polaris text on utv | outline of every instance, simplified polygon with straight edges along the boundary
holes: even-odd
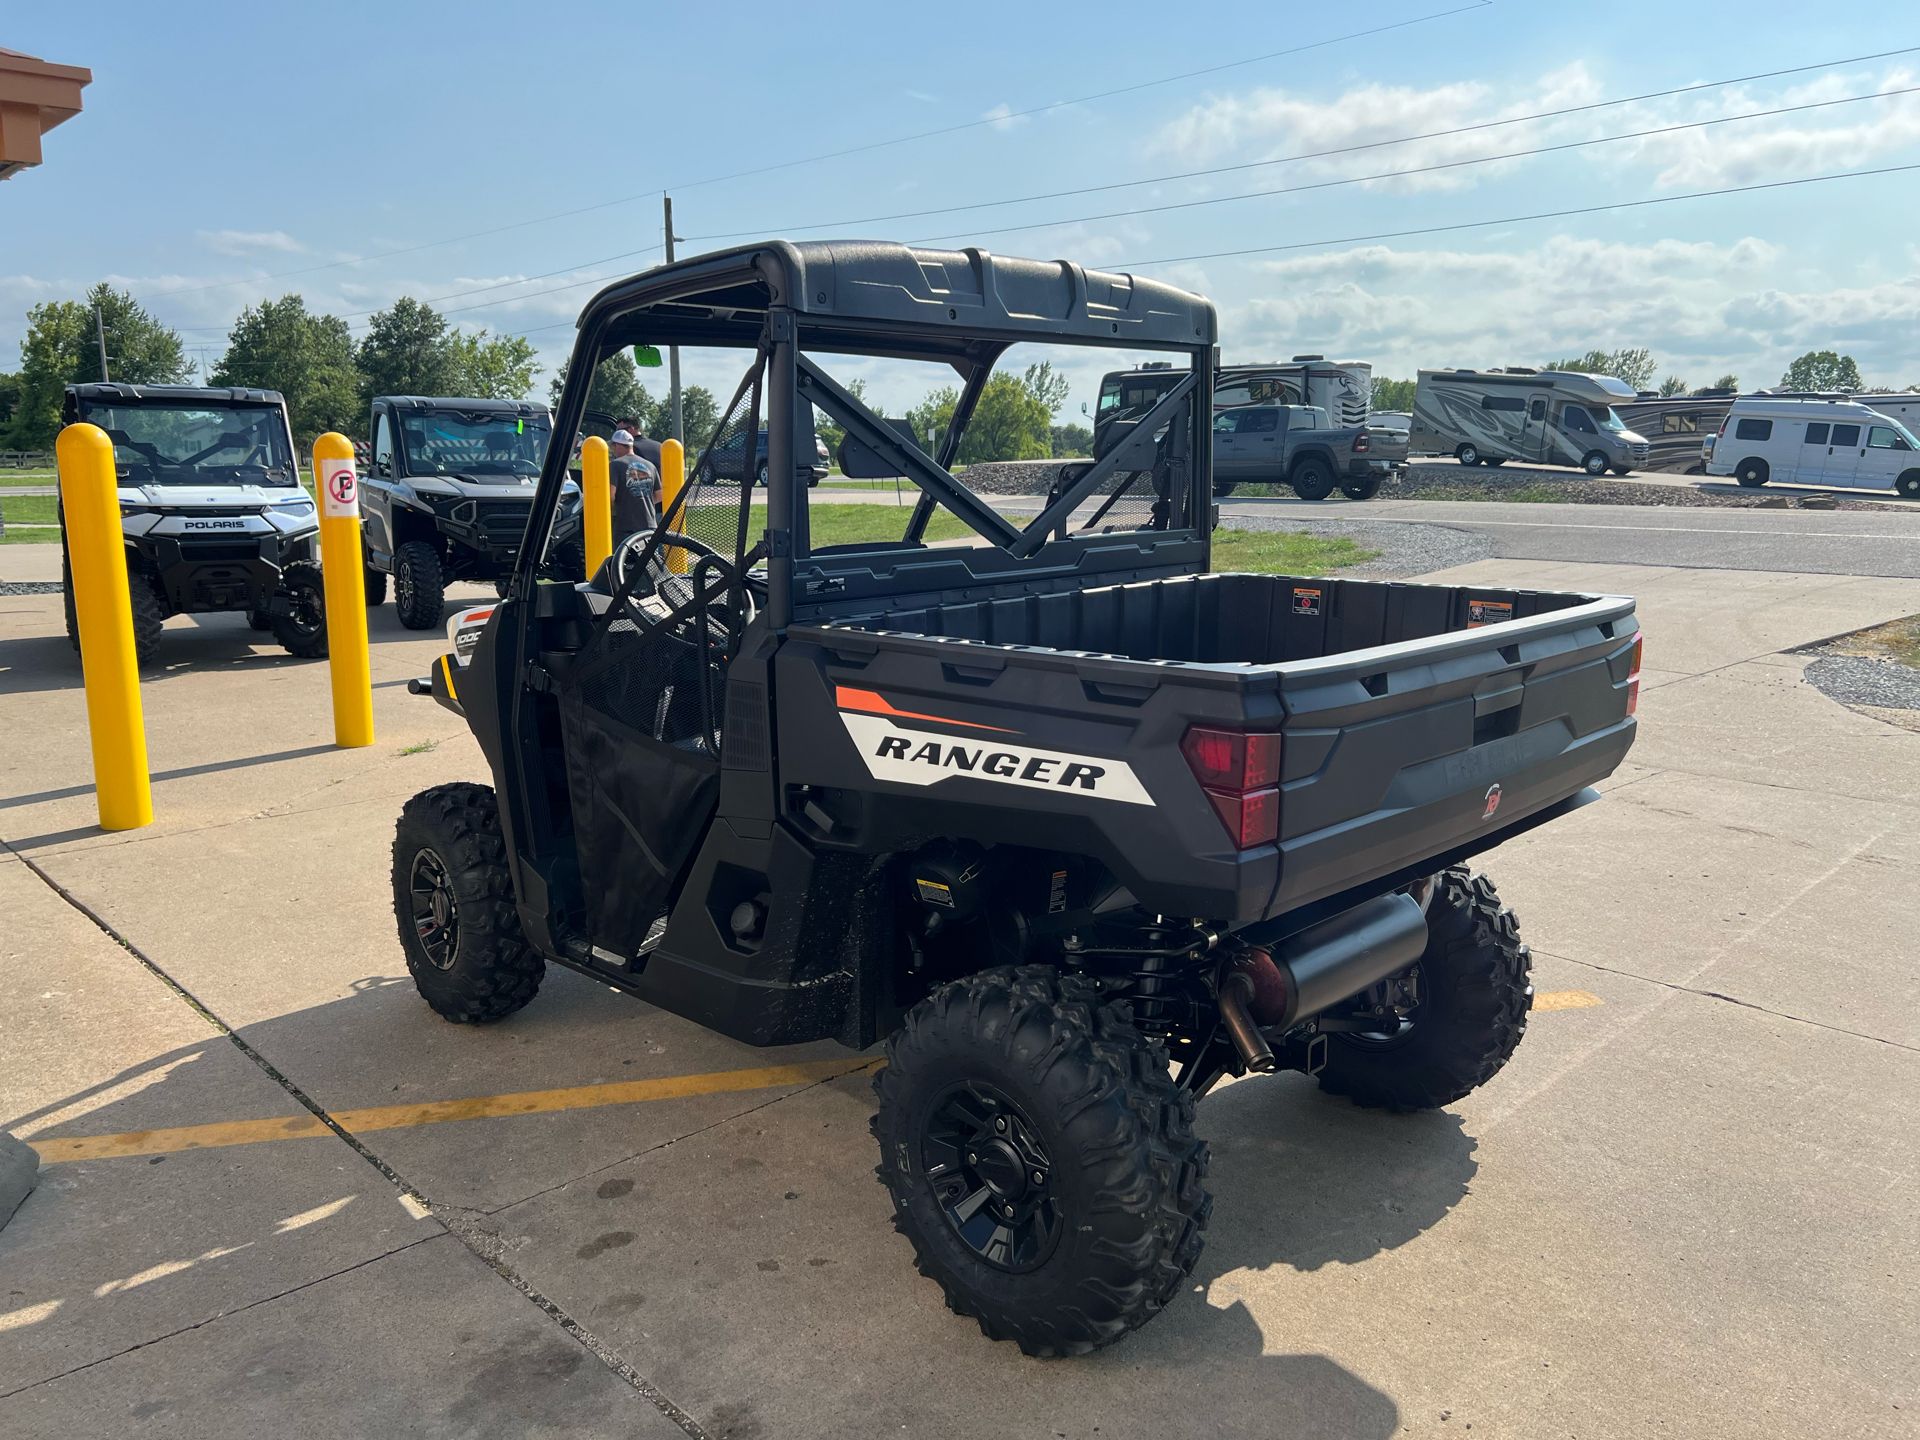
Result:
[[[302,487],[283,399],[277,391],[89,382],[65,388],[63,423],[94,423],[113,442],[137,657],[142,665],[154,660],[164,620],[177,613],[244,612],[252,629],[271,632],[290,654],[304,658],[324,657],[327,646],[315,503]],[[79,639],[62,511],[62,579],[68,637],[77,650]]]
[[[770,242],[674,263],[603,290],[583,312],[556,425],[574,433],[598,362],[632,344],[731,347],[746,369],[705,455],[767,426],[770,481],[758,508],[750,474],[717,479],[703,460],[653,532],[627,535],[590,579],[550,557],[566,447],[549,452],[508,598],[416,687],[466,714],[495,783],[434,786],[403,808],[391,874],[401,942],[419,990],[449,1020],[496,1021],[530,1001],[551,961],[752,1044],[886,1042],[873,1129],[896,1224],[953,1309],[1035,1355],[1077,1354],[1119,1339],[1177,1297],[1196,1261],[1211,1206],[1193,1106],[1223,1076],[1293,1069],[1364,1105],[1407,1110],[1450,1104],[1494,1076],[1520,1041],[1531,1002],[1528,952],[1492,887],[1464,861],[1587,802],[1632,744],[1640,646],[1632,600],[1602,595],[1210,572],[1210,410],[1216,334],[1210,302],[1157,282],[1075,266],[887,244]],[[1181,371],[1140,422],[1098,460],[1068,467],[1038,514],[1008,519],[951,472],[975,405],[1004,352],[1029,343],[1160,351]],[[808,534],[815,409],[846,432],[838,462],[848,477],[906,476],[919,494],[896,540],[815,547]],[[932,364],[959,378],[951,424],[928,450],[886,423],[837,376],[863,357]],[[976,534],[971,545],[924,542],[939,509]]]
[[[394,577],[396,613],[406,629],[434,629],[442,622],[445,586],[456,579],[492,583],[502,595],[514,565],[552,430],[547,407],[530,402],[484,399],[383,396],[373,399],[370,471],[361,484],[366,601],[376,607],[386,598],[388,574]]]

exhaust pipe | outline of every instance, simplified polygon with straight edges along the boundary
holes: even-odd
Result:
[[[1396,893],[1375,898],[1297,933],[1270,949],[1247,945],[1232,959],[1217,988],[1221,1021],[1244,1067],[1262,1073],[1280,1066],[1262,1030],[1286,1029],[1325,1011],[1419,960],[1429,937],[1422,903],[1408,894]]]
[[[1289,937],[1274,948],[1274,959],[1289,982],[1290,1004],[1282,1019],[1265,1023],[1290,1025],[1317,1015],[1419,960],[1428,942],[1427,918],[1419,902],[1407,894],[1395,893],[1373,899]]]

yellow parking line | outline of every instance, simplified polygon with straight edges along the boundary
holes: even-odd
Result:
[[[1533,1011],[1552,1011],[1600,1006],[1604,1003],[1599,997],[1589,992],[1577,990],[1567,990],[1537,993],[1534,998]]]
[[[333,1119],[350,1135],[475,1119],[538,1114],[807,1084],[870,1070],[880,1062],[877,1058],[859,1061],[834,1060],[446,1100],[333,1111]],[[33,1137],[29,1141],[44,1164],[151,1155],[327,1136],[333,1132],[314,1115],[298,1115],[86,1136]],[[1605,1002],[1587,991],[1570,990],[1536,993],[1533,1010],[1543,1012],[1599,1006]]]
[[[877,1061],[835,1060],[428,1102],[333,1111],[333,1119],[350,1135],[472,1119],[525,1115],[736,1092],[816,1082],[869,1070]],[[148,1155],[323,1136],[333,1133],[316,1116],[304,1115],[88,1136],[33,1137],[29,1141],[44,1163]]]

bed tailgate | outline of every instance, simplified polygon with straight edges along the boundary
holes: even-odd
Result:
[[[1634,740],[1640,644],[1632,600],[1608,596],[1527,619],[1525,593],[1489,591],[1473,602],[1472,628],[1443,633],[1444,615],[1431,636],[1282,666],[1285,720],[1280,815],[1281,879],[1274,911],[1290,910],[1439,856],[1456,857],[1493,844],[1516,823],[1567,800],[1613,772]]]

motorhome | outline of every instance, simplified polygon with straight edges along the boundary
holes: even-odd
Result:
[[[1729,410],[1706,467],[1709,475],[1735,477],[1743,487],[1760,487],[1770,482],[1857,488],[1895,489],[1905,497],[1920,499],[1920,442],[1903,422],[1856,400],[1794,399],[1763,395],[1738,398]]]
[[[1212,398],[1215,412],[1250,405],[1311,405],[1324,409],[1335,427],[1364,427],[1367,422],[1372,381],[1371,365],[1365,361],[1329,362],[1319,355],[1300,355],[1285,363],[1230,365],[1217,370]],[[1103,377],[1094,418],[1095,456],[1103,456],[1139,415],[1150,409],[1181,377],[1166,361],[1126,371],[1110,372]]]
[[[1615,402],[1614,411],[1630,431],[1645,438],[1649,446],[1647,458],[1637,467],[1644,471],[1704,475],[1703,443],[1716,433],[1737,396],[1733,389],[1719,388],[1672,396],[1643,392],[1635,400]]]
[[[1575,466],[1594,476],[1630,473],[1647,462],[1649,443],[1626,425],[1612,407],[1638,399],[1636,392],[1617,378],[1574,372],[1508,367],[1494,370],[1421,370],[1418,377],[1409,449],[1413,455],[1453,455],[1464,465],[1498,465],[1506,461]]]

